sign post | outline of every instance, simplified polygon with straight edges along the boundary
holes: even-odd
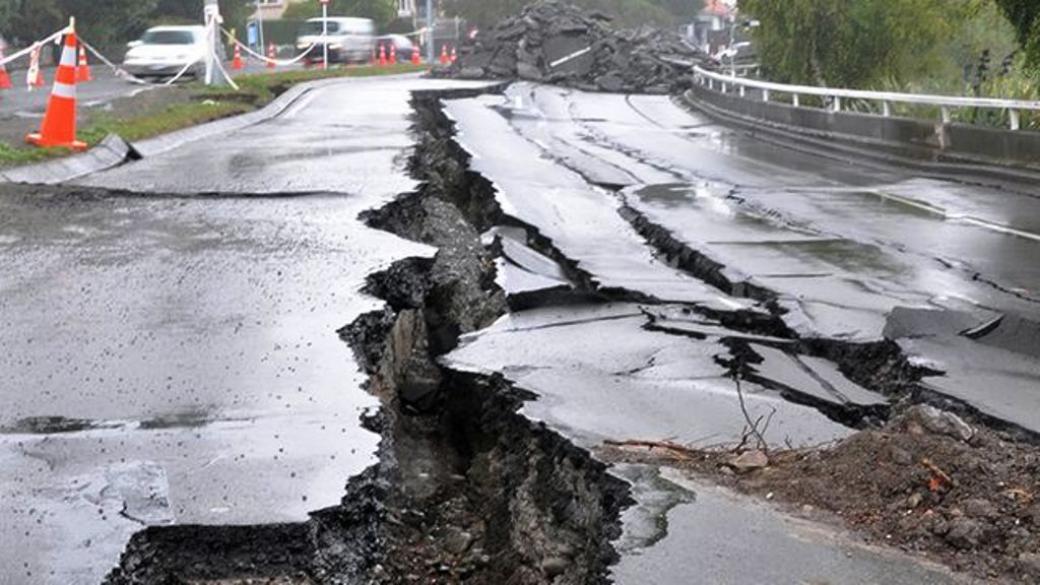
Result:
[[[204,19],[207,38],[206,42],[207,46],[207,51],[204,58],[205,64],[205,81],[206,85],[212,85],[214,81],[215,57],[217,44],[219,41],[219,28],[223,21],[220,15],[218,0],[205,0],[204,7]]]
[[[319,0],[322,6],[322,21],[323,25],[322,29],[323,59],[323,69],[327,71],[329,58],[327,32],[328,34],[328,6],[331,0]]]

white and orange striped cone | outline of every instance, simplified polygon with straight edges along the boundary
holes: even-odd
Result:
[[[457,61],[457,49],[454,47],[452,47],[450,55],[450,63],[453,64]]]
[[[386,49],[385,45],[380,44],[379,49],[379,59],[378,63],[380,67],[385,67],[387,64],[387,60]]]
[[[270,43],[268,49],[268,55],[267,68],[272,69],[276,68],[277,51],[275,43]]]
[[[390,56],[389,61],[390,65],[398,65],[397,52],[396,45],[391,44],[390,49]]]
[[[447,45],[443,46],[442,45],[442,49],[439,60],[441,65],[446,65],[450,63],[450,58],[447,51]]]
[[[75,32],[70,32],[66,35],[64,48],[56,75],[54,84],[40,132],[29,134],[26,138],[27,142],[40,147],[64,147],[79,151],[85,150],[88,145],[76,139],[76,111],[77,107],[76,90],[77,41]]]
[[[0,64],[0,90],[12,89],[13,85],[9,73],[7,72],[6,65]],[[0,47],[0,61],[4,60],[4,53],[2,47]]]
[[[233,58],[231,68],[234,70],[242,70],[244,67],[244,63],[242,58],[241,49],[237,42],[234,46]]]
[[[411,61],[412,65],[418,66],[422,64],[421,53],[421,45],[417,44],[413,46],[411,57]]]
[[[79,49],[79,58],[77,68],[77,77],[76,79],[77,83],[82,83],[92,81],[92,73],[88,61],[86,48],[81,45]]]

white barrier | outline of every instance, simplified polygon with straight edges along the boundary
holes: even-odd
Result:
[[[793,96],[793,106],[800,106],[800,96],[816,96],[831,100],[830,110],[837,112],[842,111],[842,99],[850,99],[880,102],[882,116],[892,117],[892,104],[897,103],[939,107],[943,124],[952,122],[952,109],[969,108],[1004,110],[1009,112],[1011,130],[1020,130],[1020,111],[1040,111],[1040,101],[1032,101],[991,98],[981,98],[883,92],[782,84],[716,73],[694,66],[694,77],[697,82],[714,90],[716,81],[722,93],[728,93],[732,86],[743,96],[748,88],[761,90],[763,101],[769,101],[772,92]]]

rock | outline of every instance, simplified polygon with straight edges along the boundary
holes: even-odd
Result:
[[[769,462],[768,456],[763,452],[759,450],[755,450],[746,452],[734,458],[729,462],[729,466],[738,472],[744,473],[763,468],[768,466]]]
[[[451,528],[446,531],[443,537],[444,548],[453,555],[460,555],[466,552],[472,544],[474,539],[471,533],[455,528]]]
[[[485,78],[487,74],[484,68],[480,67],[465,67],[460,71],[459,77],[467,79],[480,79]]]
[[[522,79],[534,81],[541,81],[543,77],[541,70],[535,66],[526,62],[519,62],[517,65],[517,74]]]
[[[1040,554],[1025,552],[1018,555],[1018,562],[1032,575],[1040,574]]]
[[[984,530],[981,524],[974,520],[962,517],[952,519],[948,524],[949,528],[945,535],[945,539],[950,545],[963,550],[972,549],[979,545],[983,538],[984,534]]]
[[[895,445],[889,445],[884,449],[888,460],[897,465],[904,466],[908,466],[913,465],[913,457],[908,451]]]
[[[678,33],[647,28],[636,31],[620,31],[609,28],[607,16],[555,0],[541,0],[524,7],[519,14],[505,19],[463,47],[458,62],[439,74],[467,78],[516,78],[554,83],[593,91],[666,93],[683,89],[691,85],[690,67],[695,64],[714,65],[709,56],[685,43]]]
[[[917,424],[924,430],[933,434],[943,435],[963,441],[968,443],[975,435],[975,430],[956,414],[940,410],[929,405],[915,405],[906,412],[905,417],[908,422]]]
[[[907,508],[911,509],[915,509],[921,504],[923,500],[923,496],[919,493],[915,493],[908,497],[906,503]]]
[[[546,557],[541,564],[541,568],[546,575],[551,579],[564,573],[570,565],[570,562],[566,559],[562,557]]]
[[[619,92],[624,86],[624,82],[617,74],[612,73],[611,73],[597,77],[595,81],[598,87],[603,90],[609,92]]]
[[[966,515],[973,518],[992,518],[999,515],[999,510],[996,505],[989,501],[981,498],[975,498],[964,501],[961,507]]]

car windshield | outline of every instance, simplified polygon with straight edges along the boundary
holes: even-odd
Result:
[[[144,44],[159,45],[189,45],[194,43],[194,35],[188,31],[174,31],[166,30],[156,31],[147,31],[141,40]]]
[[[311,21],[303,24],[300,30],[300,35],[321,35],[323,30],[323,23],[320,21]],[[328,33],[335,33],[339,32],[339,24],[331,21],[328,24]]]

